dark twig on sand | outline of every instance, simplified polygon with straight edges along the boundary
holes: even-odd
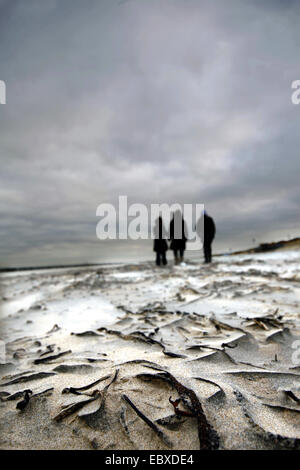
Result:
[[[129,398],[124,394],[123,393],[122,397],[131,407],[140,418],[151,428],[160,439],[162,439],[165,444],[170,448],[172,447],[172,443],[170,442],[168,438],[152,421],[139,410]]]

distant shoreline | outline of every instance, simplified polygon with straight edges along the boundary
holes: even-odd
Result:
[[[39,270],[50,269],[61,269],[72,268],[93,267],[100,266],[104,265],[117,264],[113,262],[104,262],[102,263],[86,263],[71,265],[52,265],[40,266],[18,267],[10,267],[0,268],[0,273],[6,272],[25,271]]]
[[[300,249],[300,239],[299,237],[288,240],[282,240],[277,242],[263,243],[262,243],[256,247],[249,249],[232,252],[231,255],[246,254],[261,253],[270,251],[274,251],[280,249],[293,249],[297,248]]]
[[[251,254],[262,253],[271,251],[275,251],[279,249],[300,249],[300,237],[289,240],[283,240],[275,242],[263,243],[253,248],[232,252],[223,253],[215,254],[214,257],[239,255],[242,254]],[[0,268],[0,273],[8,272],[25,271],[35,270],[52,269],[64,269],[68,268],[71,269],[73,268],[94,267],[106,265],[121,264],[136,264],[139,262],[117,262],[112,262],[90,263],[85,263],[70,265],[55,265],[20,267],[8,267]],[[151,262],[149,260],[143,262]]]

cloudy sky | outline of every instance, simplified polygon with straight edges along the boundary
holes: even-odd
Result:
[[[7,83],[7,105],[0,105],[0,185],[1,237],[0,262],[2,266],[18,266],[63,263],[93,262],[153,256],[151,240],[140,248],[137,242],[101,242],[96,237],[96,208],[101,203],[116,203],[119,195],[128,195],[128,202],[155,203],[159,202],[204,203],[208,212],[215,218],[218,232],[214,250],[226,250],[250,246],[254,237],[257,243],[300,235],[299,205],[300,201],[300,107],[291,103],[291,82],[300,78],[300,1],[293,0],[0,0],[0,79]]]

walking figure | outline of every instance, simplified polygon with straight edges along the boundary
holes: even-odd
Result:
[[[187,229],[186,224],[180,211],[181,210],[177,210],[174,214],[170,224],[170,228],[169,235],[171,243],[170,248],[174,253],[175,265],[183,261],[184,257],[184,252],[186,248],[186,242],[188,234],[187,233]]]
[[[205,263],[210,263],[212,259],[212,250],[211,246],[216,232],[215,224],[213,218],[208,215],[205,210],[203,214],[196,225],[197,232],[202,240]]]
[[[163,265],[167,265],[166,252],[168,249],[168,245],[166,240],[167,236],[167,234],[163,224],[162,218],[163,217],[159,216],[156,221],[154,229],[154,235],[155,237],[154,242],[154,246],[153,251],[156,252],[156,265],[160,267],[161,261]]]

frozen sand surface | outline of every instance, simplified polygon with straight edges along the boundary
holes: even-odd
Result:
[[[1,424],[0,434],[1,448],[56,448],[167,449],[169,444],[176,449],[199,449],[200,416],[185,390],[176,387],[173,377],[183,386],[193,390],[202,406],[204,415],[214,432],[208,433],[208,446],[229,449],[270,449],[299,447],[300,431],[300,366],[292,362],[294,341],[299,339],[300,323],[299,312],[300,290],[299,277],[300,253],[288,251],[254,255],[220,257],[209,266],[190,263],[158,269],[151,263],[36,271],[2,274],[1,337],[6,343],[6,359],[0,369]],[[58,422],[54,420],[64,405],[87,399],[92,401]],[[34,394],[50,389],[45,395],[33,396],[22,413],[16,409],[16,403],[22,400],[21,392],[14,400],[14,393],[31,389]],[[163,433],[163,439],[140,418],[123,398],[124,393]],[[110,376],[78,395],[73,393],[61,394],[65,387],[82,387],[106,376]],[[181,398],[180,409],[187,411],[195,417],[178,417],[169,399]],[[105,391],[118,368],[118,377]],[[94,400],[90,394],[95,390],[102,391]]]

